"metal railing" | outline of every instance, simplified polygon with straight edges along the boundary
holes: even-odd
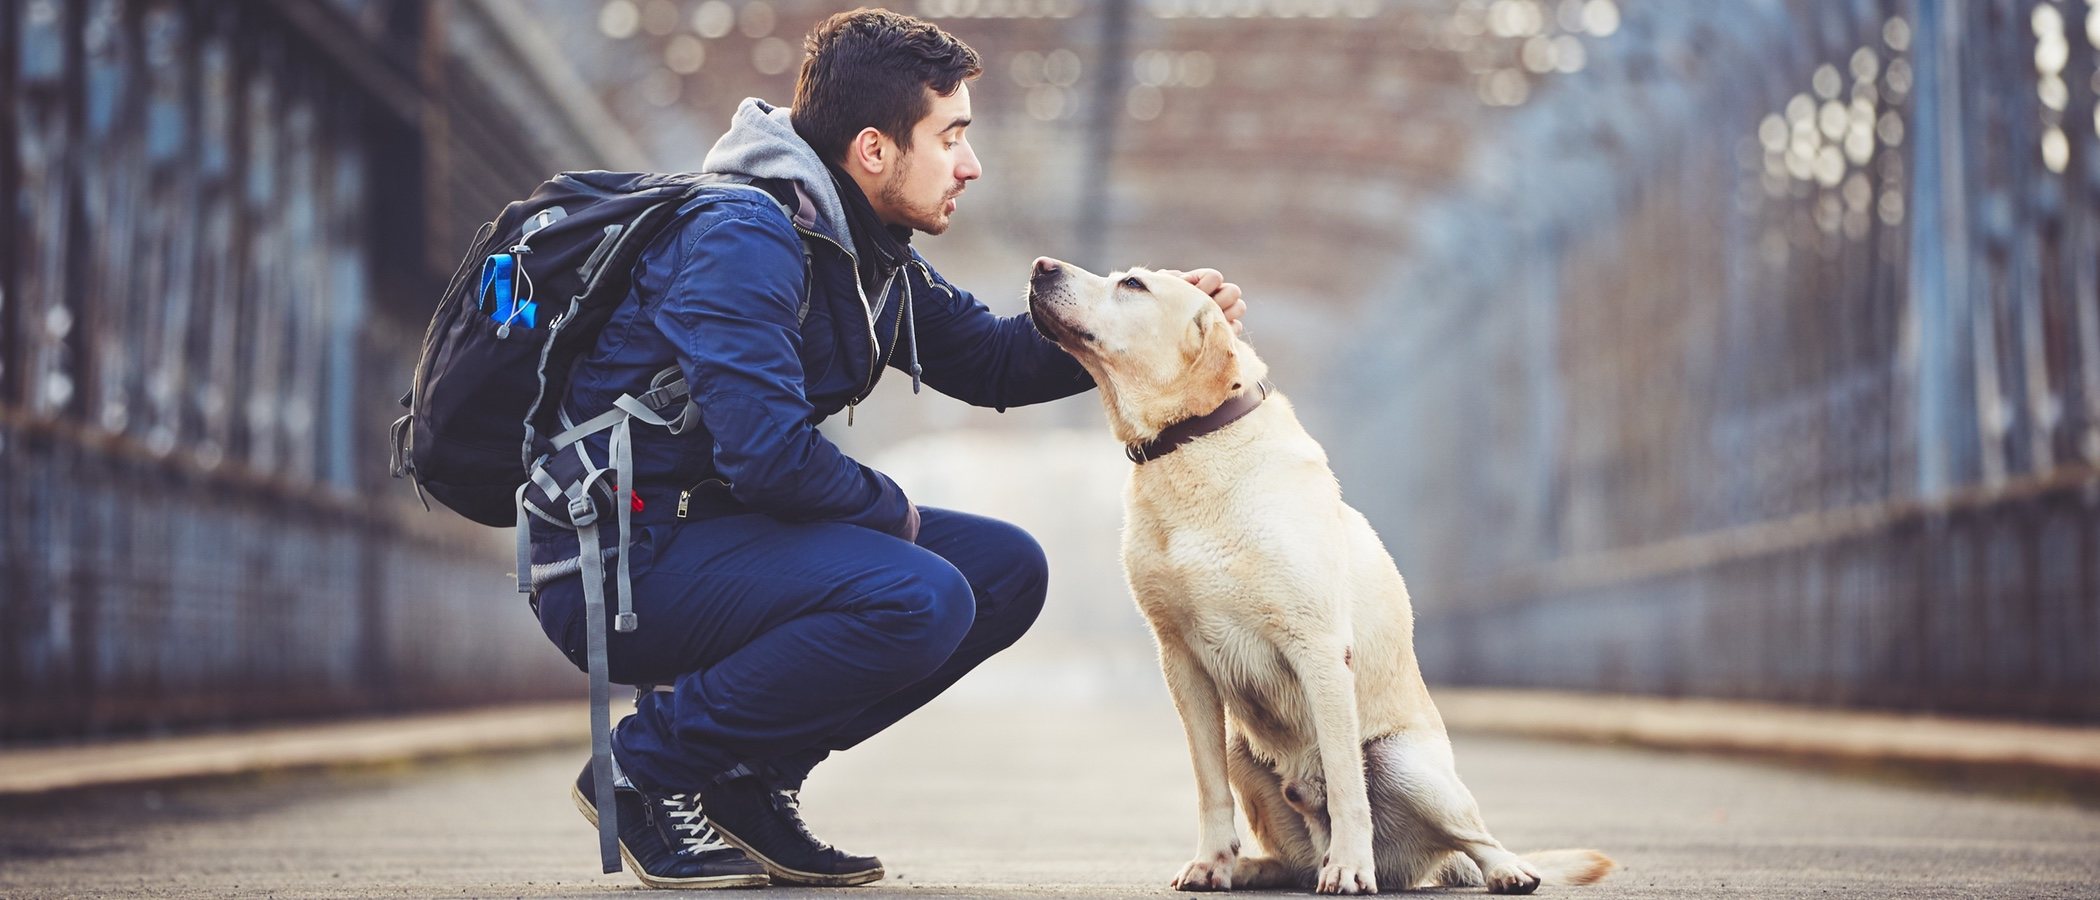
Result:
[[[435,25],[476,7],[376,0],[235,4],[182,0],[0,1],[0,188],[0,466],[0,739],[79,735],[548,695],[573,684],[574,672],[545,646],[506,576],[505,536],[421,512],[385,475],[384,423],[392,417],[448,257],[488,210],[439,205],[433,186],[492,182],[520,196],[562,161],[522,125],[463,136],[432,127],[472,84],[443,66],[462,34]],[[479,155],[453,170],[432,144]]]
[[[2075,719],[2100,718],[2100,476],[2100,340],[2092,247],[2100,186],[2093,85],[2100,16],[2088,2],[1856,2],[1717,12],[1635,5],[1627,13],[1633,67],[1668,65],[1671,78],[1558,96],[1539,117],[1606,118],[1582,105],[1644,103],[1611,113],[1613,146],[1543,145],[1514,160],[1506,210],[1443,212],[1471,256],[1420,254],[1354,361],[1387,381],[1376,422],[1337,454],[1344,471],[1391,474],[1392,488],[1357,498],[1392,540],[1417,596],[1420,651],[1433,678],[1461,682],[1706,695]]]

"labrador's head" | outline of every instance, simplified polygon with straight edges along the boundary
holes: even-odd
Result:
[[[1264,376],[1267,369],[1236,334],[1213,299],[1182,278],[1137,267],[1101,277],[1065,262],[1040,257],[1035,263],[1029,291],[1029,306],[1036,328],[1076,358],[1094,376],[1118,439],[1127,442],[1149,439],[1171,423],[1210,412]]]

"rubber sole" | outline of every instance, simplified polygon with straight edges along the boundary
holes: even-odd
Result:
[[[808,886],[837,887],[860,885],[877,881],[885,877],[887,871],[880,866],[858,872],[839,874],[826,874],[806,872],[781,865],[755,850],[745,842],[715,823],[716,834],[729,844],[736,847],[764,867],[774,883]]]
[[[630,852],[621,840],[618,844],[620,854],[626,866],[646,886],[657,889],[682,889],[691,890],[765,887],[772,881],[765,873],[735,875],[705,876],[686,878],[665,878],[648,874]],[[598,816],[594,806],[573,784],[571,794],[573,803],[595,829],[598,824]],[[761,861],[770,871],[771,866]]]

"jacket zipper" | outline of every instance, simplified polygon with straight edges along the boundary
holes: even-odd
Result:
[[[711,477],[679,492],[676,508],[676,518],[683,520],[688,518],[691,498],[694,493],[710,484],[722,484],[725,488],[729,486],[728,481],[715,477]]]
[[[890,357],[894,355],[897,335],[901,334],[903,315],[903,301],[900,295],[899,312],[893,332],[892,345],[887,354],[877,354],[880,349],[879,343],[871,345],[871,359],[870,372],[866,386],[857,398],[848,405],[848,426],[852,425],[854,409],[869,396],[880,379],[880,373],[887,365]],[[898,276],[902,271],[901,267],[886,278],[879,294],[880,298],[886,299]]]
[[[794,229],[800,234],[820,240],[833,246],[848,258],[857,294],[864,307],[870,342],[871,362],[879,346],[879,339],[876,330],[876,310],[869,302],[859,275],[856,257],[837,241],[828,236],[795,224]],[[848,404],[848,426],[852,424],[854,408],[871,393],[879,377],[879,366],[871,365],[868,381],[859,395]],[[886,296],[890,282],[886,282],[883,291]]]
[[[893,328],[892,345],[876,366],[871,367],[877,377],[871,379],[868,391],[848,407],[848,426],[852,424],[854,410],[859,402],[872,393],[873,386],[879,379],[880,370],[887,367],[895,355],[897,346],[900,341],[908,303],[907,299],[909,291],[907,283],[904,293],[900,295],[898,314]],[[885,281],[883,296],[886,297],[890,286],[894,285],[897,275],[902,273],[902,266]]]
[[[860,394],[847,404],[847,426],[852,427],[858,403],[862,402],[870,396],[875,386],[879,381],[881,369],[887,365],[889,356],[895,354],[896,334],[901,333],[902,319],[902,302],[900,298],[900,310],[898,322],[889,353],[878,357],[879,342],[874,336],[874,327],[872,318],[870,329],[871,338],[870,371],[866,385]],[[896,273],[893,272],[885,281],[879,296],[886,298],[890,289],[895,283]]]
[[[935,279],[934,274],[928,265],[922,260],[915,259],[910,265],[916,266],[921,272],[929,287],[940,291],[952,300],[956,296],[953,290]]]

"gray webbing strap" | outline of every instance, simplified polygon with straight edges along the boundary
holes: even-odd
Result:
[[[618,535],[616,571],[617,632],[634,632],[639,623],[633,610],[629,546],[633,503],[632,421],[637,420],[680,433],[698,417],[681,378],[652,389],[640,398],[623,394],[612,409],[578,425],[563,410],[558,412],[565,430],[553,438],[553,453],[573,449],[588,474],[565,489],[540,465],[533,466],[528,483],[518,488],[518,574],[521,593],[532,590],[528,518],[554,519],[528,500],[527,492],[536,486],[549,502],[566,502],[567,523],[576,532],[587,619],[587,656],[592,742],[592,774],[599,824],[601,860],[605,873],[619,872],[617,808],[611,759],[610,687],[604,587],[606,576],[592,491],[603,477],[613,477]],[[609,428],[609,469],[594,466],[581,439]],[[684,401],[675,418],[667,418],[651,407],[676,404]]]
[[[631,416],[613,425],[609,448],[613,461],[616,492],[614,502],[621,541],[616,568],[618,614],[614,629],[622,633],[636,631],[638,620],[632,608],[629,541],[633,498],[632,483]]]
[[[572,421],[565,408],[557,411],[565,430],[552,437],[552,451],[558,452],[587,436],[614,426],[627,417],[640,418],[646,423],[665,428],[674,434],[681,433],[698,418],[697,405],[693,403],[682,377],[677,377],[638,396],[625,394],[615,400],[613,408],[579,424]],[[669,418],[655,410],[675,405],[681,406],[675,418]],[[675,368],[662,373],[676,375]]]
[[[611,760],[610,695],[603,587],[604,569],[600,553],[590,551],[598,547],[598,531],[594,511],[576,531],[589,550],[581,553],[587,624],[587,660],[590,706],[594,802],[598,815],[600,854],[604,873],[615,873],[621,870],[618,842],[617,804]],[[589,506],[587,489],[582,501]]]
[[[539,487],[547,500],[551,502],[559,502],[565,506],[566,502],[566,497],[562,488],[541,466],[535,466],[530,475],[533,485]],[[574,523],[550,520],[573,529]]]
[[[516,574],[519,593],[529,593],[534,589],[530,574],[531,564],[529,518],[526,502],[526,491],[532,485],[528,482],[520,485],[516,493],[517,514],[516,531]]]
[[[616,407],[589,420],[565,429],[552,439],[552,452],[560,452],[583,438],[612,426],[625,419],[628,413]]]

